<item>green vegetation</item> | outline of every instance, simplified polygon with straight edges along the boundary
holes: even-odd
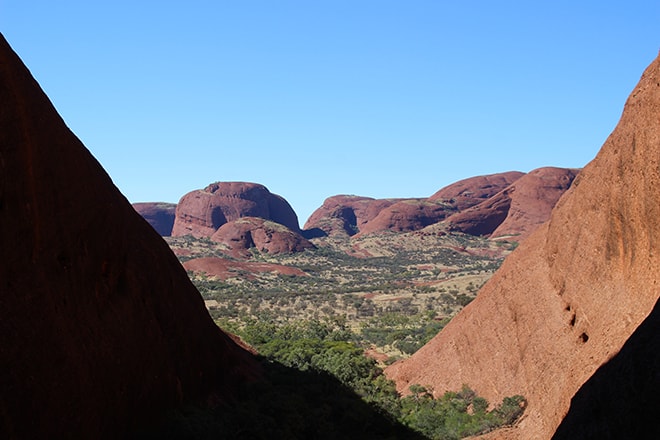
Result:
[[[500,265],[510,246],[460,234],[384,234],[345,241],[325,240],[319,248],[295,254],[277,256],[253,252],[250,261],[272,263],[299,268],[305,276],[280,275],[275,272],[249,272],[239,268],[222,279],[189,273],[205,300],[211,315],[221,327],[238,335],[261,354],[266,380],[243,385],[239,401],[203,409],[192,407],[174,413],[163,431],[159,430],[152,438],[266,438],[270,439],[343,438],[403,439],[408,438],[455,439],[488,431],[516,420],[524,410],[525,402],[521,396],[510,397],[494,408],[465,385],[462,390],[439,396],[423,385],[413,385],[406,397],[400,396],[395,387],[383,374],[384,365],[412,354],[439,332],[456,313],[476,297],[478,289]],[[183,237],[168,239],[170,246],[181,251],[181,260],[213,256],[227,258],[222,246],[209,240]],[[384,362],[365,356],[365,350],[374,350]]]
[[[272,364],[279,364],[304,372],[331,376],[391,421],[395,421],[431,439],[454,439],[485,432],[514,422],[524,410],[525,400],[520,396],[505,398],[502,404],[488,412],[489,403],[465,385],[459,392],[449,392],[435,399],[431,390],[419,385],[410,386],[410,396],[401,398],[395,388],[394,383],[386,379],[377,363],[364,355],[364,350],[356,344],[354,334],[346,329],[344,321],[331,319],[306,321],[296,320],[281,325],[266,316],[246,323],[242,328],[231,328],[255,348]],[[392,326],[400,326],[403,322],[397,321]],[[396,315],[388,318],[396,320]]]
[[[499,266],[508,249],[501,243],[491,243],[481,238],[455,234],[422,236],[386,233],[349,242],[327,242],[315,249],[291,255],[269,255],[254,251],[249,261],[271,263],[298,268],[304,272],[304,276],[284,275],[273,272],[252,273],[237,268],[222,280],[201,274],[189,274],[206,301],[214,301],[209,307],[211,315],[216,320],[231,321],[238,326],[265,314],[277,316],[279,320],[332,318],[339,316],[346,320],[348,329],[354,333],[364,347],[369,344],[392,358],[409,356],[432,337],[461,309],[475,298],[479,288]],[[182,262],[192,257],[213,256],[227,258],[224,247],[207,239],[181,238],[168,238],[171,247],[182,251]],[[355,257],[354,249],[364,249],[368,256]]]
[[[435,319],[436,311],[431,310],[426,312],[409,316],[401,313],[389,312],[371,318],[367,321],[362,323],[360,333],[363,340],[377,347],[392,347],[407,355],[411,355],[429,341],[449,322],[449,318],[445,318],[439,321]]]

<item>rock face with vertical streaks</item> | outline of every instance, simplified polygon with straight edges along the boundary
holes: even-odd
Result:
[[[550,438],[568,411],[572,397],[600,366],[619,352],[629,337],[654,308],[660,292],[660,142],[660,60],[656,59],[647,69],[627,101],[620,121],[594,160],[583,169],[555,207],[549,220],[520,245],[468,306],[436,337],[409,359],[390,366],[385,372],[405,392],[411,384],[431,385],[437,394],[468,384],[492,402],[519,393],[528,399],[527,411],[517,426],[506,433],[508,439]],[[505,438],[495,432],[485,438]]]

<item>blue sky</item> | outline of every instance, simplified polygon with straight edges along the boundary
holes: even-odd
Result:
[[[336,0],[134,1],[46,1],[0,0],[0,30],[33,73],[71,129],[79,136],[130,201],[177,201],[185,193],[215,181],[249,181],[261,183],[290,202],[302,223],[329,195],[354,194],[375,197],[424,197],[457,180],[471,176],[513,170],[527,171],[544,166],[581,167],[593,158],[618,121],[626,98],[660,48],[660,1],[563,1],[545,2]]]

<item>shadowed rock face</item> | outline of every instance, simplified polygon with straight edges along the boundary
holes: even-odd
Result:
[[[66,126],[31,75],[5,41],[0,37],[0,229],[0,388],[0,439],[57,438],[122,438],[182,402],[210,397],[229,399],[236,384],[255,372],[252,358],[216,327],[205,310],[203,301],[169,247],[120,194],[102,168]]]
[[[658,411],[657,400],[660,393],[660,327],[660,303],[656,303],[652,312],[635,331],[618,354],[597,370],[595,374],[583,385],[571,400],[570,410],[553,436],[552,440],[613,439],[629,439],[660,438],[660,424],[658,420]]]
[[[616,354],[639,325],[650,313],[658,299],[660,279],[660,255],[658,251],[660,232],[660,85],[660,60],[654,60],[627,101],[620,122],[595,159],[583,169],[552,212],[551,219],[526,239],[482,289],[476,299],[457,315],[443,331],[408,360],[391,365],[386,372],[403,392],[414,383],[432,386],[437,394],[458,389],[465,383],[492,402],[499,401],[505,396],[521,394],[528,399],[528,407],[518,426],[505,434],[508,439],[550,438],[567,412],[572,397],[603,363]],[[493,433],[486,438],[504,438]]]
[[[171,236],[179,236],[192,235],[196,237],[210,237],[225,223],[244,217],[257,217],[272,221],[283,225],[295,232],[300,233],[297,216],[289,204],[280,196],[270,193],[267,188],[260,184],[243,182],[216,182],[201,190],[193,191],[183,196],[177,205],[175,222]]]
[[[175,218],[176,204],[170,203],[147,202],[145,203],[134,203],[133,206],[136,211],[162,236],[171,236]]]

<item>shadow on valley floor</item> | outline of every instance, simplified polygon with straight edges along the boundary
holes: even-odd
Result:
[[[136,435],[135,439],[183,440],[194,439],[270,439],[329,439],[424,439],[427,438],[394,421],[382,412],[366,403],[352,391],[330,375],[313,371],[301,371],[263,360],[265,380],[244,385],[235,402],[217,404],[212,408],[188,406],[170,414],[167,420],[156,428]]]

